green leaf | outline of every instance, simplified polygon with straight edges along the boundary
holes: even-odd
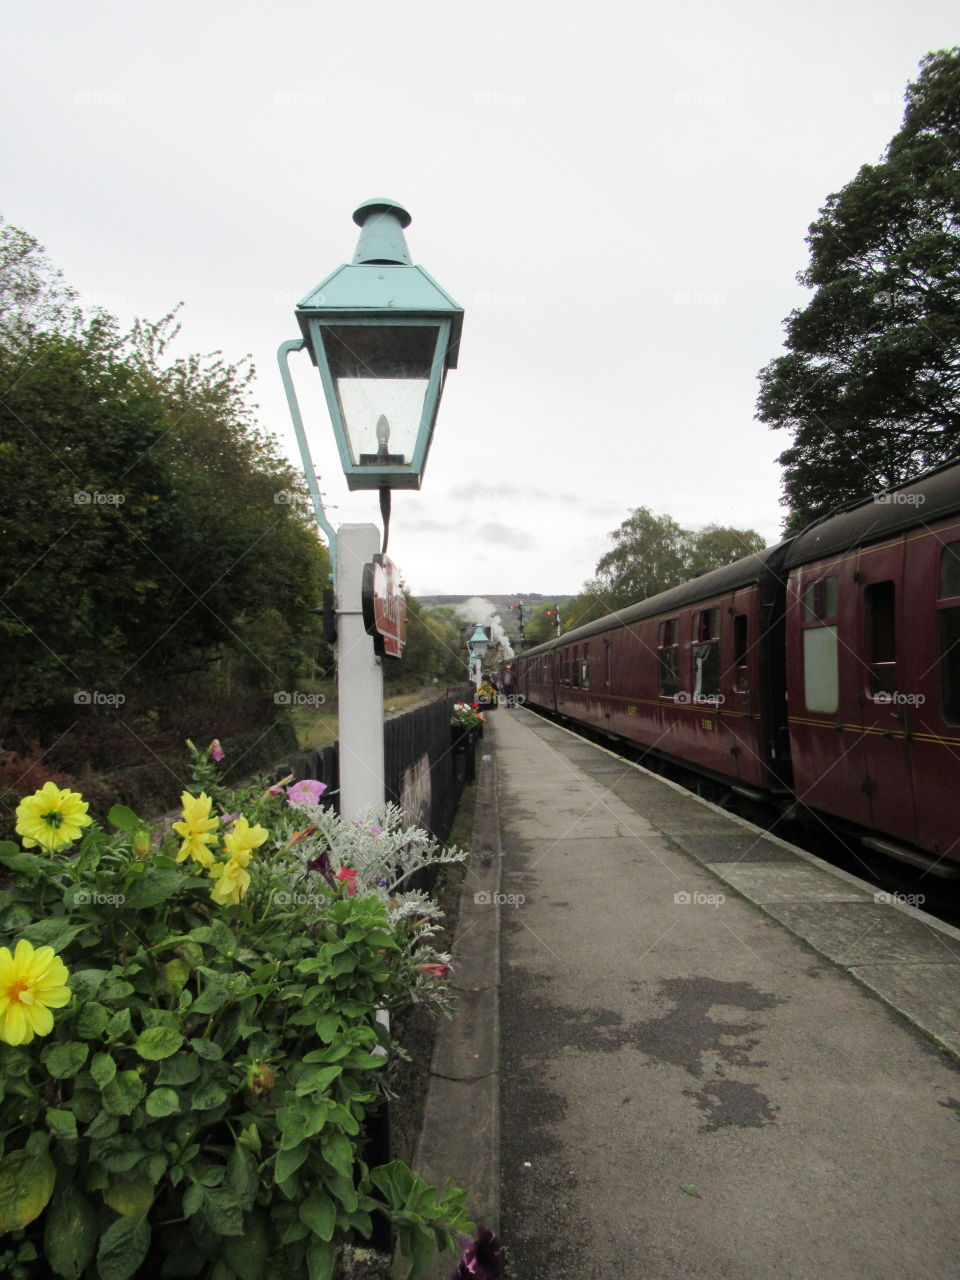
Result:
[[[170,1027],[158,1026],[147,1029],[141,1033],[135,1042],[133,1047],[142,1058],[151,1061],[157,1061],[170,1057],[179,1050],[184,1040],[183,1034]]]
[[[193,1183],[185,1190],[182,1202],[183,1214],[188,1218],[193,1216],[199,1209],[203,1202],[203,1188],[198,1184]]]
[[[118,1074],[115,1079],[106,1085],[102,1092],[104,1110],[111,1114],[122,1116],[131,1114],[143,1096],[144,1084],[136,1070],[126,1070]]]
[[[106,1028],[107,1037],[112,1040],[122,1039],[131,1029],[133,1023],[130,1008],[125,1008],[120,1010],[110,1018]]]
[[[41,1055],[43,1063],[50,1075],[58,1079],[67,1079],[77,1074],[86,1061],[89,1052],[88,1045],[79,1041],[68,1041],[52,1045],[45,1049]]]
[[[277,1183],[283,1183],[297,1171],[306,1160],[310,1152],[308,1143],[304,1142],[302,1144],[291,1149],[281,1149],[276,1155],[274,1177]]]
[[[70,925],[64,916],[50,916],[30,926],[23,931],[23,936],[35,946],[50,946],[55,952],[60,953],[85,929],[87,925]]]
[[[211,1230],[221,1236],[239,1236],[243,1234],[243,1213],[234,1195],[225,1187],[215,1187],[203,1191],[204,1203],[204,1216]]]
[[[127,1177],[119,1177],[112,1180],[108,1188],[102,1193],[105,1203],[117,1213],[129,1217],[146,1216],[155,1198],[154,1184],[144,1173]]]
[[[90,1072],[95,1082],[101,1090],[115,1078],[117,1069],[115,1061],[109,1053],[99,1053],[94,1055],[90,1065]]]
[[[175,958],[163,964],[162,969],[164,984],[171,990],[178,991],[183,988],[189,980],[191,970],[188,965],[180,958]]]
[[[46,1112],[46,1125],[56,1139],[75,1139],[77,1135],[77,1123],[75,1114],[71,1111],[52,1108],[48,1108]]]
[[[332,1200],[322,1192],[315,1191],[302,1202],[299,1207],[299,1218],[308,1225],[313,1233],[321,1240],[328,1241],[332,1238],[336,1219],[336,1210]]]
[[[259,1187],[259,1171],[257,1161],[248,1146],[237,1143],[228,1159],[225,1186],[235,1197],[243,1209],[247,1211],[252,1209]]]
[[[223,1050],[221,1046],[211,1039],[203,1038],[194,1038],[189,1041],[190,1046],[195,1053],[200,1057],[207,1060],[217,1061],[223,1059]]]
[[[128,1280],[138,1269],[146,1257],[150,1242],[150,1229],[144,1216],[120,1218],[108,1227],[101,1240],[97,1255],[97,1263],[100,1280]]]
[[[110,1017],[110,1011],[103,1005],[93,1001],[87,1001],[82,1005],[77,1018],[77,1033],[84,1038],[94,1040],[100,1038],[104,1032]]]
[[[154,1118],[163,1118],[180,1111],[180,1104],[178,1095],[173,1089],[161,1087],[153,1090],[148,1096],[145,1104],[147,1114]]]
[[[221,1247],[222,1255],[227,1264],[233,1268],[240,1280],[262,1280],[267,1271],[267,1262],[269,1255],[269,1236],[266,1217],[258,1211],[247,1222],[242,1236],[224,1238]]]
[[[0,1163],[0,1234],[21,1229],[38,1217],[49,1201],[54,1187],[56,1172],[53,1162],[46,1152],[31,1154],[24,1149],[7,1154]]]
[[[307,1249],[307,1257],[309,1280],[332,1280],[337,1259],[337,1246],[332,1243],[323,1243],[311,1240]]]
[[[121,1173],[129,1171],[144,1157],[150,1154],[132,1134],[121,1133],[114,1136],[95,1140],[91,1145],[91,1158],[98,1162],[110,1173]]]
[[[330,1066],[311,1066],[299,1079],[296,1086],[296,1093],[301,1096],[312,1092],[325,1091],[333,1080],[340,1076],[342,1072],[342,1067],[338,1065]]]
[[[184,1086],[193,1083],[201,1074],[201,1064],[197,1057],[191,1054],[181,1053],[165,1060],[159,1070],[156,1081],[158,1085]]]
[[[207,1081],[200,1086],[190,1098],[191,1108],[198,1111],[209,1110],[219,1106],[226,1101],[227,1095],[224,1089],[214,1081]]]
[[[92,999],[99,991],[108,976],[108,970],[93,968],[89,968],[71,973],[69,981],[71,989],[81,1003]]]
[[[186,880],[185,874],[181,870],[146,867],[140,875],[130,883],[126,891],[125,907],[139,909],[154,907],[168,900],[184,887]]]
[[[14,872],[32,879],[39,879],[45,875],[44,863],[36,855],[21,850],[10,842],[3,842],[0,846],[0,862]]]
[[[121,804],[115,804],[108,812],[108,822],[113,826],[127,833],[132,834],[145,828],[145,824],[131,809]]]
[[[192,1012],[205,1014],[216,1013],[231,998],[226,978],[218,975],[215,979],[208,979],[205,989],[193,1003]]]
[[[230,955],[235,951],[237,944],[236,937],[230,928],[221,920],[217,920],[212,925],[198,927],[190,932],[189,937],[194,941],[210,945],[222,955]]]
[[[326,1013],[317,1017],[315,1023],[315,1029],[318,1036],[325,1044],[329,1044],[334,1039],[341,1022],[340,1013]]]
[[[338,1173],[348,1178],[353,1177],[353,1171],[355,1151],[353,1146],[343,1134],[333,1134],[329,1137],[324,1137],[322,1144],[322,1155]]]
[[[119,1117],[102,1108],[93,1120],[89,1123],[84,1137],[97,1139],[113,1137],[119,1130]]]
[[[123,1000],[134,992],[134,985],[115,975],[109,975],[103,983],[99,993],[101,1000],[111,1002]]]
[[[71,1182],[65,1182],[55,1193],[45,1220],[44,1250],[50,1266],[54,1272],[65,1280],[79,1280],[93,1258],[99,1233],[97,1215],[91,1204]]]
[[[425,1227],[415,1225],[410,1229],[399,1233],[401,1249],[410,1262],[410,1268],[406,1280],[423,1280],[427,1275],[434,1261],[437,1252],[433,1233]],[[408,1249],[403,1249],[405,1241]]]

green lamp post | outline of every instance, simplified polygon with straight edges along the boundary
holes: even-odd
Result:
[[[403,235],[412,218],[403,207],[387,199],[372,199],[359,206],[353,216],[362,229],[352,264],[339,266],[299,302],[295,312],[307,349],[320,374],[348,489],[420,489],[447,370],[456,366],[464,312],[421,266],[413,265]]]
[[[467,648],[470,660],[470,676],[478,690],[482,682],[482,663],[488,649],[490,641],[485,629],[478,623],[475,628],[473,635],[467,640]]]
[[[303,337],[281,343],[278,353],[281,374],[318,525],[327,536],[333,557],[337,615],[337,650],[340,744],[341,813],[348,818],[384,800],[382,666],[366,633],[361,598],[373,574],[392,569],[385,557],[392,489],[420,489],[447,371],[456,366],[464,311],[421,267],[413,264],[403,235],[411,215],[395,201],[379,198],[364,202],[353,215],[361,231],[353,263],[338,267],[298,303],[295,313]],[[304,426],[289,366],[289,354],[306,348],[319,372],[348,489],[379,489],[384,528],[382,547],[375,525],[344,525],[335,531],[326,518],[313,461],[320,435]],[[404,603],[391,580],[388,613]]]

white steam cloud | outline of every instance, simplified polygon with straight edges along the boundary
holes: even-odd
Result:
[[[509,660],[515,656],[511,643],[505,632],[500,615],[493,604],[485,598],[473,597],[457,606],[457,612],[471,623],[481,625],[489,630],[493,641],[502,645],[504,657]]]

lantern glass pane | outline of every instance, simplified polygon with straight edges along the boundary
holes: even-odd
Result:
[[[377,467],[411,465],[415,448],[440,330],[438,325],[323,325],[320,330],[349,445],[351,460],[355,465]]]

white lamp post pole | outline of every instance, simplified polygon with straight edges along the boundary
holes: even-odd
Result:
[[[384,797],[383,667],[364,625],[361,604],[364,568],[380,549],[380,532],[374,524],[341,525],[337,532],[336,556],[337,663],[339,734],[340,811],[342,818],[355,819],[366,807],[382,805]]]

